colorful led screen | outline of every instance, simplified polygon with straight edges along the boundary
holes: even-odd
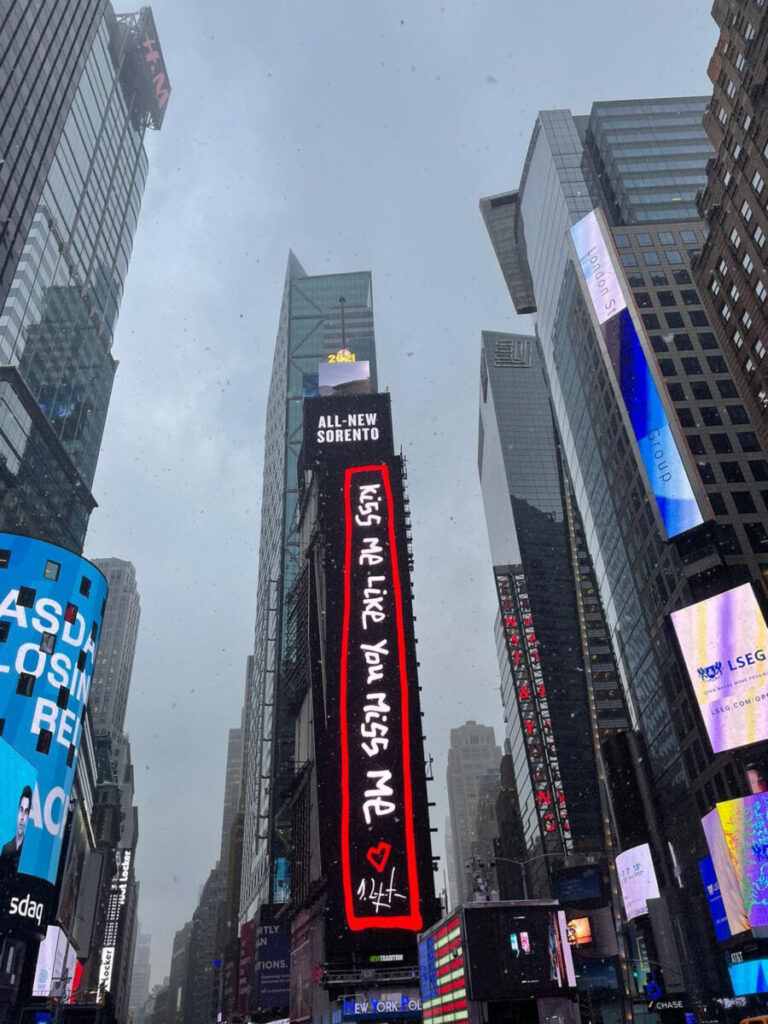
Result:
[[[0,533],[0,763],[0,931],[45,933],[53,901],[63,837],[68,821],[70,793],[74,777],[106,595],[106,582],[98,570],[79,556],[51,544],[16,535]]]
[[[422,1011],[425,1024],[466,1024],[469,1018],[468,1011],[465,962],[461,933],[460,917],[457,913],[419,940],[419,959],[420,987],[423,1005]]]
[[[659,888],[649,845],[641,844],[619,854],[616,858],[616,864],[625,912],[628,921],[644,914],[648,913],[647,899],[659,897]]]
[[[768,646],[768,628],[751,586],[747,583],[672,613],[671,619],[710,740],[715,753],[748,745],[768,739],[768,664],[765,659]]]
[[[730,937],[731,933],[727,918],[724,901],[711,855],[699,861],[699,868],[715,931],[718,941],[724,941]]]
[[[719,803],[702,821],[704,830],[732,935],[750,929],[768,926],[768,794],[761,793]]]
[[[607,231],[594,210],[571,228],[570,233],[587,296],[596,316],[607,352],[629,419],[641,460],[644,466],[667,534],[672,537],[701,524],[703,519],[680,452],[674,437],[634,321],[626,302],[621,286],[623,272],[613,259],[610,246],[606,240]]]
[[[729,973],[735,996],[740,996],[768,992],[768,960],[764,959],[729,965]]]

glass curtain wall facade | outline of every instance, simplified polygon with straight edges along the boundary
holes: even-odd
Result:
[[[244,754],[245,816],[240,907],[241,924],[251,920],[265,904],[286,902],[290,895],[290,881],[284,877],[289,853],[275,818],[281,792],[293,776],[293,725],[281,688],[282,665],[287,653],[284,609],[287,595],[298,574],[300,559],[298,533],[298,463],[303,431],[302,397],[317,393],[318,364],[345,347],[359,360],[370,361],[372,391],[377,389],[371,276],[369,272],[316,276],[308,276],[294,255],[290,253],[268,397],[254,649],[251,672],[246,685],[246,736]]]
[[[575,854],[605,854],[613,841],[604,821],[605,798],[598,781],[599,739],[628,724],[590,560],[577,521],[551,409],[545,376],[536,338],[483,331],[481,361],[479,471],[500,604],[496,632],[507,734],[514,765],[524,835],[529,857],[543,852],[563,863]],[[548,873],[558,865],[555,859],[530,870],[535,889],[548,894]],[[530,671],[540,670],[539,683],[520,676],[529,653],[534,654]],[[533,688],[546,702],[545,714],[537,715],[531,700]],[[532,631],[535,647],[528,651]]]
[[[554,412],[587,546],[592,558],[631,721],[647,743],[650,787],[645,808],[656,849],[661,886],[682,935],[680,956],[688,963],[690,991],[715,990],[725,982],[708,943],[710,929],[704,918],[698,927],[675,905],[674,890],[700,894],[697,860],[707,853],[699,818],[718,800],[747,793],[746,778],[733,754],[713,755],[668,628],[668,612],[748,579],[760,583],[768,566],[768,546],[763,539],[760,484],[767,462],[691,282],[690,262],[703,244],[702,226],[687,210],[696,175],[680,142],[698,147],[702,133],[690,122],[703,99],[596,104],[591,117],[574,117],[566,110],[539,113],[516,197],[523,226],[522,242],[535,296],[539,334]],[[627,288],[653,353],[651,372],[683,438],[683,459],[705,514],[704,525],[669,542],[656,509],[620,396],[608,373],[602,339],[594,327],[568,246],[569,228],[597,206],[603,206],[623,266]],[[634,173],[628,148],[647,150],[642,173]],[[679,104],[681,132],[670,131],[670,105]],[[648,162],[663,160],[662,180],[650,173]],[[494,222],[492,198],[485,200],[489,229]]]
[[[0,7],[0,66],[5,71],[0,86],[0,151],[4,155],[0,167],[0,309],[6,300],[60,135],[79,81],[83,57],[89,50],[106,6],[106,0],[73,0],[63,3],[53,0],[13,0]]]
[[[6,528],[37,535],[80,550],[94,500],[90,495],[116,366],[110,351],[147,173],[143,137],[150,118],[137,116],[136,99],[142,73],[149,73],[131,60],[142,43],[138,25],[130,16],[116,17],[109,4],[98,25],[48,169],[0,319],[0,363],[7,367],[0,385],[0,473],[3,477],[0,520]]]

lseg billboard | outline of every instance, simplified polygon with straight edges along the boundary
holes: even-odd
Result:
[[[598,211],[594,211],[572,226],[570,233],[584,289],[599,327],[616,383],[625,408],[640,458],[645,470],[668,537],[673,537],[701,524],[703,517],[685,465],[640,338],[639,329],[628,306],[622,287],[622,273],[612,258],[608,235]]]
[[[94,565],[66,550],[39,540],[1,533],[0,542],[0,847],[0,932],[44,934],[54,903],[56,878],[88,698],[107,589],[106,582]]]
[[[378,951],[407,947],[406,931],[413,935],[432,920],[435,909],[411,605],[406,530],[400,461],[393,456],[388,395],[366,395],[358,397],[305,400],[305,463],[315,467],[325,548],[326,636],[326,689],[315,694],[315,721],[319,792],[325,847],[332,895],[327,931],[331,946]]]
[[[715,754],[768,739],[768,664],[765,659],[768,648],[768,627],[751,585],[747,583],[671,613],[671,620],[708,734]]]

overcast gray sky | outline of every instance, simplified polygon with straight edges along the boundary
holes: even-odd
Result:
[[[94,491],[100,506],[93,516],[85,554],[129,558],[136,566],[142,600],[142,620],[128,711],[141,822],[137,869],[141,884],[140,920],[153,941],[153,983],[167,974],[173,933],[192,915],[201,885],[218,856],[227,731],[239,722],[246,656],[252,650],[266,397],[288,250],[292,247],[309,274],[372,269],[380,387],[391,390],[396,441],[405,449],[413,520],[417,628],[428,752],[435,757],[435,826],[445,820],[445,758],[450,728],[472,718],[503,730],[493,636],[494,593],[476,469],[480,330],[531,330],[531,318],[515,317],[478,210],[478,198],[516,186],[537,110],[558,107],[586,114],[593,100],[710,93],[705,71],[717,37],[707,3],[684,0],[583,1],[345,0],[157,0],[152,4],[173,90],[163,130],[149,136],[150,173],[113,351],[120,361]]]

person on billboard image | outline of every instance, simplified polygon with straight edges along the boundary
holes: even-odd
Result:
[[[22,790],[19,800],[16,819],[16,830],[14,835],[2,848],[0,852],[0,879],[4,880],[14,877],[17,873],[30,812],[32,797],[31,786],[27,785]]]

